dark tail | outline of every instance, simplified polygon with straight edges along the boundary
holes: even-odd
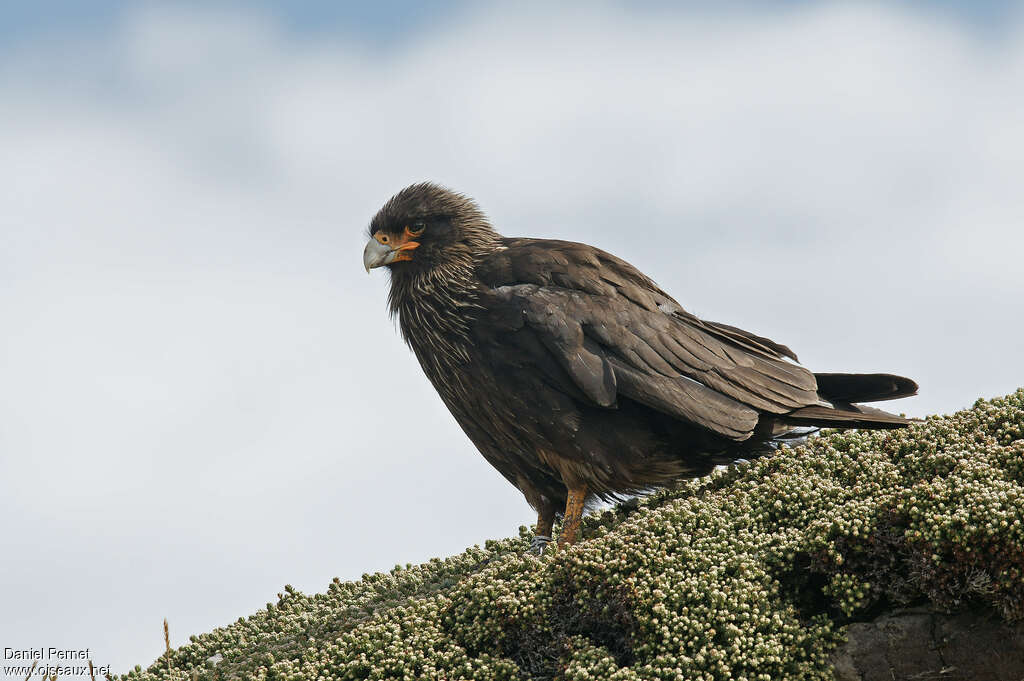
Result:
[[[888,374],[856,374],[822,373],[816,375],[819,396],[833,406],[813,405],[801,408],[783,416],[780,420],[789,425],[843,428],[897,428],[909,425],[913,420],[870,407],[866,407],[854,403],[890,400],[915,395],[919,387],[912,379]]]
[[[853,403],[881,401],[911,396],[917,394],[918,386],[912,379],[889,374],[865,374],[819,373],[814,375],[817,380],[819,396],[831,402]]]

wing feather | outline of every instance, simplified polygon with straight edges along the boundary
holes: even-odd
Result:
[[[683,377],[676,379],[646,374],[613,358],[612,363],[615,369],[620,391],[627,396],[660,411],[703,426],[737,441],[741,441],[748,438],[756,425],[760,414],[755,409],[727,397],[695,381]]]
[[[545,240],[512,239],[480,269],[481,278],[507,309],[510,304],[554,356],[584,396],[598,406],[613,407],[619,394],[658,410],[741,441],[752,434],[761,412],[781,414],[820,403],[814,374],[786,359],[795,356],[785,346],[727,325],[703,321],[690,314],[638,270],[611,255],[585,245]]]

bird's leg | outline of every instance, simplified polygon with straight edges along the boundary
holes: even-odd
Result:
[[[569,486],[565,512],[563,517],[562,528],[558,541],[558,546],[562,547],[566,544],[574,544],[577,539],[584,507],[584,503],[587,491],[585,485]]]
[[[555,511],[554,507],[543,507],[538,513],[538,519],[536,527],[536,533],[531,542],[531,551],[538,555],[543,555],[545,549],[551,540]]]

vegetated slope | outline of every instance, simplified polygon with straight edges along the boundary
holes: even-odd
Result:
[[[849,621],[869,618],[885,607],[926,603],[940,609],[983,608],[1010,622],[1024,619],[1024,389],[947,417],[932,417],[901,431],[825,433],[801,445],[588,518],[580,545],[540,558],[527,554],[529,532],[448,558],[344,583],[335,581],[324,594],[308,596],[290,589],[255,615],[198,637],[166,656],[144,671],[137,667],[127,678],[406,679],[806,679],[831,678],[829,655]]]

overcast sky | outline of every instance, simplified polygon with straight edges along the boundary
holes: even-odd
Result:
[[[0,17],[0,587],[0,647],[90,647],[94,661],[121,671],[159,656],[167,616],[173,644],[256,611],[288,583],[304,591],[324,591],[329,581],[454,553],[535,520],[521,496],[476,454],[399,340],[385,309],[387,277],[361,269],[367,220],[391,194],[413,181],[432,179],[474,196],[503,234],[584,240],[631,260],[697,315],[738,325],[790,345],[813,371],[897,371],[920,381],[921,396],[892,406],[915,415],[951,411],[1024,385],[1024,122],[1024,25],[1010,3],[776,4],[668,7],[476,5],[434,2],[408,16],[396,2],[380,10],[337,10],[332,3],[267,2],[186,8],[126,3],[6,3]]]

